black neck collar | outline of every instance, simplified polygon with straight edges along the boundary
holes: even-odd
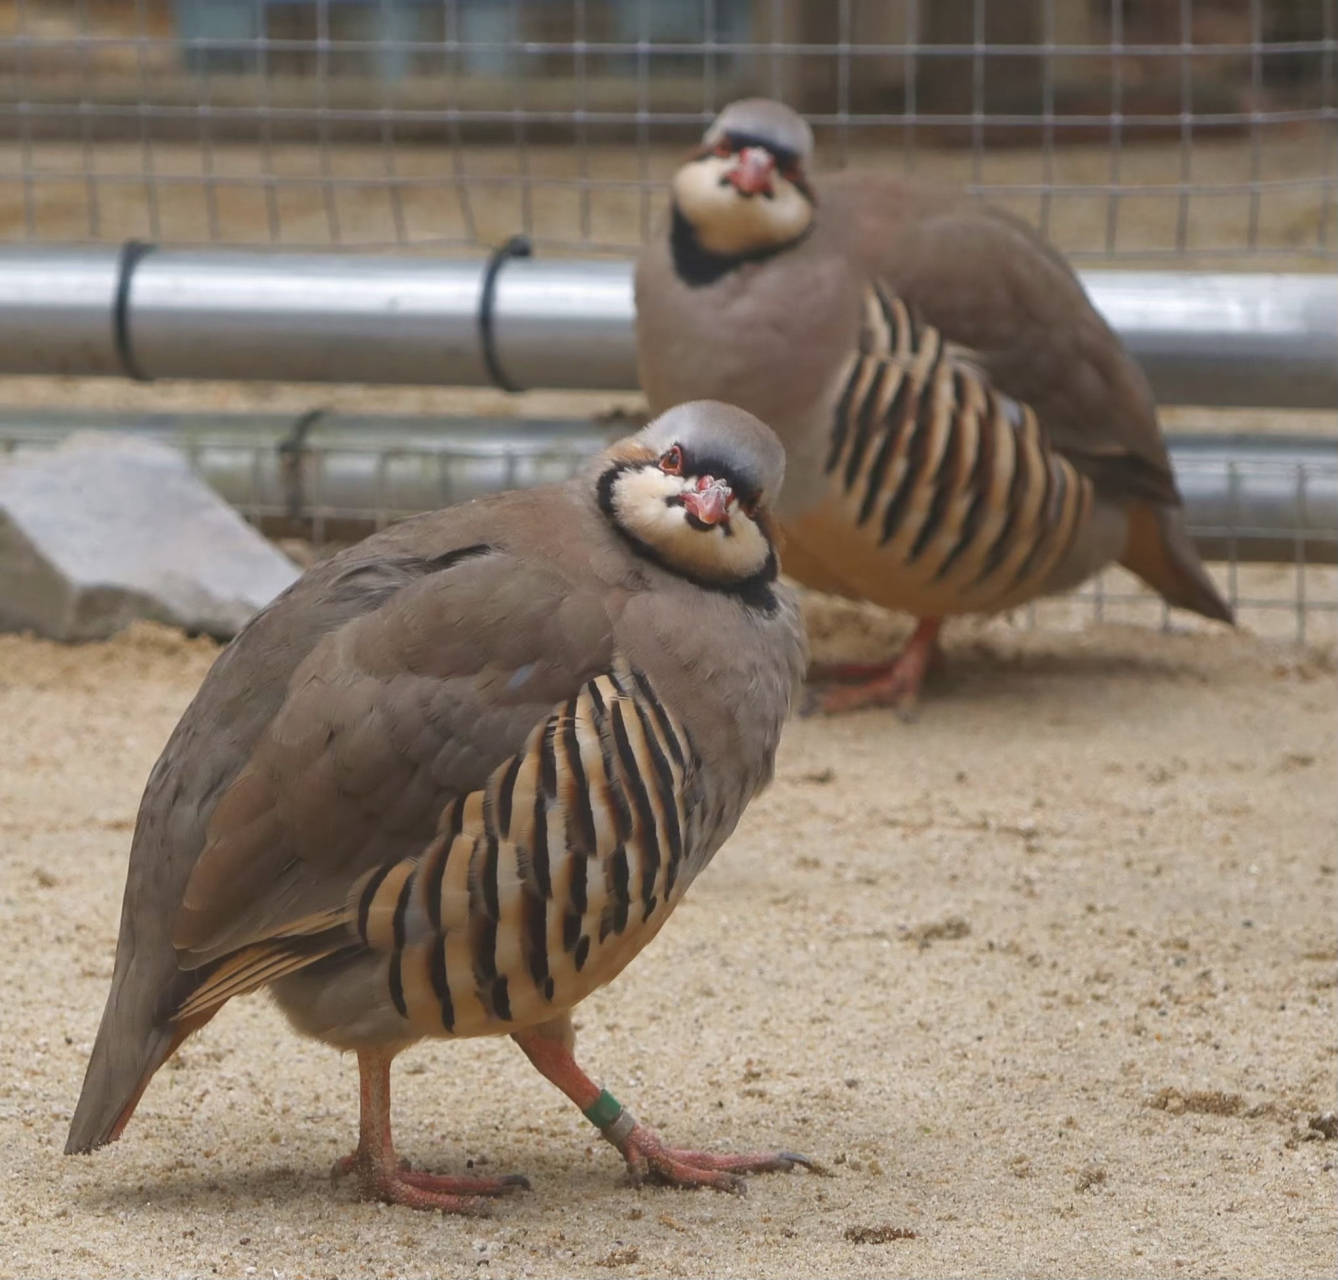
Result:
[[[747,578],[731,582],[721,582],[703,578],[665,560],[658,550],[626,529],[618,520],[613,500],[613,489],[619,475],[634,464],[623,463],[609,468],[600,476],[597,488],[598,504],[611,525],[638,556],[703,589],[735,597],[746,606],[759,611],[769,617],[777,612],[779,605],[773,589],[779,570],[775,547],[768,542],[768,558],[760,570]]]
[[[769,246],[743,254],[731,255],[720,255],[705,249],[700,243],[693,226],[674,203],[670,236],[671,253],[676,275],[690,287],[700,287],[714,283],[744,263],[765,261],[797,245],[809,234],[808,227],[798,237],[781,245]]]

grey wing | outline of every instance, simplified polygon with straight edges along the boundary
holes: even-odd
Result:
[[[171,932],[183,966],[193,967],[342,905],[352,884],[366,871],[410,855],[432,839],[441,813],[454,798],[480,788],[494,769],[520,749],[537,722],[612,661],[612,632],[602,593],[578,586],[551,568],[493,548],[424,577],[324,638],[292,674],[283,703],[214,810]]]

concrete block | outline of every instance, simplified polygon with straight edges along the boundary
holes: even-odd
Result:
[[[26,455],[0,466],[0,630],[30,630],[50,638],[73,641],[105,638],[139,617],[225,638],[232,636],[258,610],[296,579],[299,571],[193,473],[185,457],[175,449],[131,436],[79,431],[50,453]]]

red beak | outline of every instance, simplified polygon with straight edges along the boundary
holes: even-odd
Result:
[[[737,162],[727,175],[728,179],[740,193],[747,195],[768,194],[772,193],[772,175],[775,169],[775,160],[768,151],[761,147],[744,147],[739,153]]]
[[[683,502],[686,510],[707,526],[715,526],[725,519],[732,492],[727,483],[706,475],[699,480],[697,489],[686,491],[683,495]]]

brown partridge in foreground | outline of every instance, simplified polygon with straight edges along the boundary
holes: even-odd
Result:
[[[921,621],[902,655],[861,686],[833,692],[829,709],[915,699],[945,615],[996,612],[1078,584],[1113,560],[1132,570],[1171,603],[1229,623],[1231,615],[1189,540],[1149,386],[1062,258],[1022,222],[952,191],[892,175],[855,171],[808,181],[812,136],[804,120],[779,103],[749,99],[726,108],[674,179],[670,224],[646,248],[636,274],[639,373],[653,413],[702,397],[732,402],[766,419],[786,444],[789,478],[779,511],[786,534],[786,572],[806,585],[915,614]]]
[[[130,856],[114,979],[65,1150],[83,1152],[119,1137],[156,1070],[229,999],[267,985],[296,1030],[358,1056],[361,1081],[360,1145],[345,1162],[365,1196],[421,1208],[470,1211],[525,1180],[440,1177],[400,1168],[389,1134],[389,1066],[395,1055],[419,1038],[511,1034],[538,1069],[573,1100],[623,1154],[632,1172],[679,1185],[740,1189],[739,1173],[804,1163],[793,1155],[723,1156],[666,1148],[576,1065],[570,1009],[620,972],[650,940],[770,777],[779,736],[804,665],[803,633],[794,602],[781,586],[767,508],[781,486],[785,456],[774,435],[752,416],[725,405],[681,406],[604,453],[587,473],[565,484],[499,496],[404,522],[315,568],[260,614],[220,656],[151,772]]]

